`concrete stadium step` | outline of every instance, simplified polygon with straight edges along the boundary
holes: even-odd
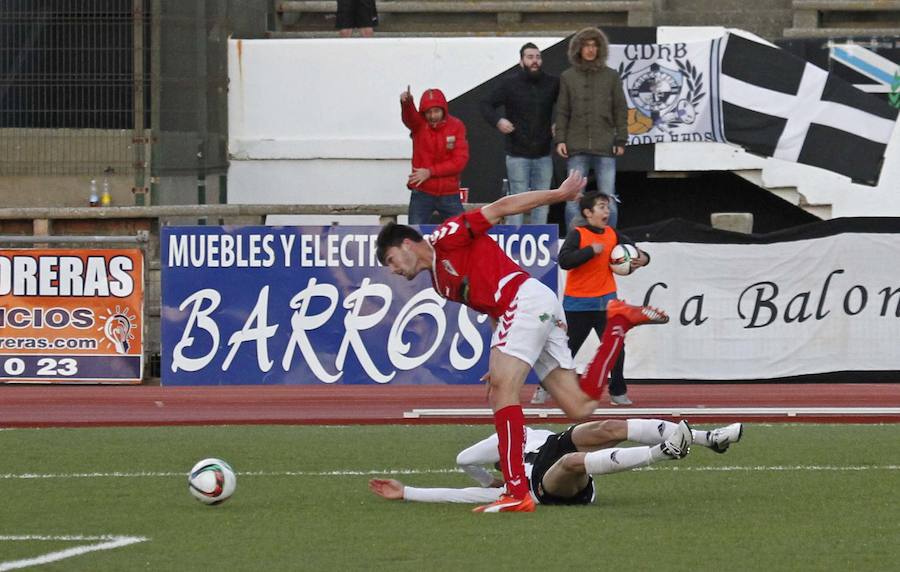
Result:
[[[525,29],[505,31],[438,31],[418,32],[384,31],[380,26],[375,34],[377,38],[410,38],[433,37],[515,37],[532,38],[539,32],[541,36],[550,37],[566,37],[574,33],[574,28],[562,29],[551,29],[541,28],[537,30],[529,30]],[[332,29],[311,31],[269,31],[266,37],[276,39],[305,38],[336,38],[336,30]]]
[[[818,28],[788,28],[783,31],[783,37],[787,39],[814,38],[835,38],[858,37],[892,37],[898,34],[900,26],[892,28],[874,27],[840,27]]]
[[[473,32],[562,29],[573,31],[588,22],[599,25],[632,26],[654,26],[655,0],[610,0],[602,1],[568,0],[546,1],[522,0],[494,1],[402,0],[384,0],[377,4],[379,15],[379,32],[454,32],[469,31]],[[285,0],[276,3],[276,32],[313,31],[332,28],[336,9],[336,0]]]
[[[793,10],[793,26],[784,30],[784,38],[807,38],[865,36],[896,36],[900,27],[900,0],[792,0],[791,6]]]
[[[792,11],[788,9],[776,10],[717,10],[715,20],[711,19],[709,12],[703,11],[688,11],[666,12],[657,17],[657,25],[676,26],[707,26],[714,25],[747,30],[771,41],[780,38],[785,28],[791,25]]]
[[[780,38],[784,29],[791,26],[793,12],[789,0],[757,0],[751,3],[744,0],[668,0],[657,14],[657,25],[674,26],[721,26],[746,30],[771,40]]]
[[[829,220],[833,217],[831,204],[822,204],[809,202],[804,194],[799,192],[796,187],[767,187],[763,182],[762,175],[762,171],[757,169],[749,169],[732,171],[742,178],[786,201],[823,220]]]
[[[588,0],[563,0],[545,1],[523,0],[493,1],[472,1],[464,2],[440,0],[383,0],[377,4],[378,13],[469,13],[483,12],[494,13],[553,13],[576,12],[595,13],[640,10],[645,11],[654,9],[652,0],[608,0],[604,1]],[[277,12],[305,12],[334,13],[338,4],[335,0],[285,0],[277,4]]]

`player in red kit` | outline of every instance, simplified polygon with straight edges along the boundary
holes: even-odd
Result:
[[[599,350],[581,384],[575,375],[573,358],[567,344],[565,315],[557,294],[541,282],[532,278],[503,252],[487,231],[505,216],[526,212],[536,207],[574,199],[584,188],[587,179],[573,171],[558,189],[508,195],[486,206],[448,219],[426,238],[410,226],[389,223],[380,231],[376,244],[378,261],[393,272],[411,280],[423,271],[430,271],[433,287],[442,297],[464,304],[491,317],[494,326],[488,372],[489,400],[493,411],[506,493],[496,502],[476,508],[475,512],[531,512],[535,509],[524,467],[524,417],[519,398],[520,391],[530,369],[534,369],[538,377],[567,415],[576,420],[586,419],[596,409],[603,383],[622,346],[619,342],[631,327],[647,323],[665,323],[669,319],[663,312],[647,307],[630,306],[622,302],[609,306],[607,326]]]

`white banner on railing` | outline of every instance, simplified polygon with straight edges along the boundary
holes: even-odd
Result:
[[[667,311],[672,319],[667,325],[639,327],[627,335],[626,378],[635,379],[753,380],[843,371],[900,371],[900,234],[845,234],[809,240],[753,245],[675,243],[638,243],[653,256],[651,265],[618,280],[619,296],[631,302],[651,304]]]

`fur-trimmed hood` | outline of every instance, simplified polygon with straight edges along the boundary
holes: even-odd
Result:
[[[593,27],[588,27],[580,30],[574,35],[570,41],[568,49],[568,59],[573,66],[584,71],[606,67],[609,51],[609,42],[607,37],[599,28]],[[591,39],[595,40],[598,47],[598,56],[593,62],[587,62],[582,59],[580,53],[582,45],[585,41]]]

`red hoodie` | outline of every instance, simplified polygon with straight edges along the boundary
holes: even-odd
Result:
[[[407,187],[434,195],[451,195],[459,192],[459,176],[468,162],[469,154],[465,125],[457,118],[449,115],[446,99],[443,93],[437,89],[428,89],[422,94],[418,112],[412,100],[401,102],[402,120],[410,130],[413,143],[412,168],[428,168],[432,176],[418,187],[410,185]],[[424,116],[424,111],[433,107],[440,107],[444,112],[444,118],[434,127],[430,126]]]

